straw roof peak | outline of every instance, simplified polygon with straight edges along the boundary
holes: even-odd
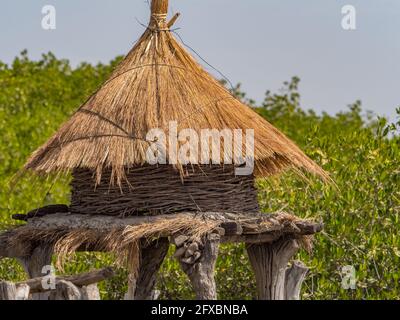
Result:
[[[115,69],[108,80],[99,88],[53,136],[47,143],[33,153],[25,165],[24,169],[46,174],[83,168],[96,172],[99,181],[103,171],[111,169],[118,182],[124,177],[126,168],[147,165],[147,151],[150,145],[145,136],[151,129],[161,129],[168,135],[170,122],[178,123],[178,132],[183,129],[191,129],[199,133],[204,129],[241,129],[244,133],[248,129],[253,129],[255,138],[254,146],[255,176],[262,177],[273,175],[291,168],[298,172],[307,171],[329,180],[327,173],[309,158],[291,141],[282,133],[254,111],[232,95],[222,84],[204,69],[174,37],[173,32],[167,32],[178,16],[167,22],[168,0],[152,0],[150,24],[136,44],[121,63]],[[223,163],[225,150],[221,150],[221,158]]]
[[[169,1],[167,0],[152,0],[151,5],[151,14],[154,15],[154,14],[167,15],[168,11]]]
[[[151,5],[151,14],[149,26],[158,28],[156,27],[166,26],[166,21],[168,13],[168,0],[152,0]]]

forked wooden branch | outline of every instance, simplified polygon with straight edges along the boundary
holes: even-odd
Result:
[[[55,284],[63,281],[69,282],[73,284],[78,287],[86,287],[93,284],[103,281],[114,276],[114,271],[110,268],[105,268],[103,269],[97,270],[81,274],[69,276],[58,276],[54,278]],[[31,279],[16,284],[17,287],[24,285],[29,285],[31,293],[43,292],[53,290],[50,288],[44,288],[43,284],[49,282],[49,276],[44,276]]]

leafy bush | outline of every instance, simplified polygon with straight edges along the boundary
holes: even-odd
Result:
[[[302,149],[329,172],[337,184],[337,188],[325,185],[311,176],[309,181],[302,181],[288,173],[282,177],[258,181],[259,199],[263,211],[268,212],[284,209],[300,216],[321,219],[326,223],[324,232],[316,237],[314,252],[310,255],[301,252],[300,257],[311,269],[304,290],[304,299],[399,299],[400,255],[399,219],[400,211],[400,140],[397,134],[400,123],[388,124],[386,120],[368,113],[364,114],[359,101],[349,106],[349,110],[335,115],[317,114],[311,110],[305,111],[300,107],[299,78],[293,78],[291,82],[285,83],[282,91],[276,94],[268,92],[262,105],[258,106],[237,87],[232,92],[253,105],[256,110],[300,145]],[[0,183],[0,227],[6,228],[11,222],[10,216],[14,213],[24,213],[34,208],[53,203],[67,203],[69,195],[68,181],[62,180],[53,185],[51,179],[41,180],[23,179],[10,191],[9,182],[21,167],[30,153],[44,142],[75,109],[105,80],[120,58],[113,61],[108,65],[97,65],[83,64],[73,69],[66,60],[59,60],[50,53],[43,56],[40,61],[31,61],[25,51],[9,66],[0,62]],[[217,267],[217,279],[220,298],[229,299],[253,299],[255,292],[254,279],[242,245],[223,245]],[[160,273],[159,287],[163,298],[170,299],[192,298],[193,294],[186,278],[170,255],[165,262]],[[65,272],[74,273],[111,264],[113,258],[104,254],[79,254],[66,268]],[[102,296],[111,299],[121,299],[126,289],[126,271],[120,269],[116,278],[102,284]],[[13,260],[5,259],[0,262],[0,279],[19,280],[24,277],[22,270]],[[343,290],[341,284],[341,268],[348,265],[354,266],[357,273],[357,290]]]

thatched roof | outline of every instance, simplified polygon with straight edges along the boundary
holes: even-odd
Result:
[[[178,121],[178,129],[191,128],[199,132],[203,129],[254,129],[255,137],[255,176],[262,177],[272,175],[289,168],[309,172],[327,179],[327,174],[301,151],[293,142],[249,107],[236,98],[198,63],[173,36],[167,18],[168,0],[152,0],[152,13],[149,26],[137,43],[108,79],[76,112],[58,131],[49,141],[32,154],[24,168],[42,173],[66,171],[78,168],[89,168],[100,174],[105,168],[112,169],[115,177],[120,181],[126,167],[146,164],[146,151],[150,144],[144,140],[149,130],[159,128],[167,132],[169,121]]]

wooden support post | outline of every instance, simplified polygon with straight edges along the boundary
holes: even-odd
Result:
[[[99,286],[95,283],[96,284],[91,284],[87,286],[80,288],[80,291],[82,296],[81,300],[101,300],[100,293],[98,287]]]
[[[286,272],[288,263],[292,257],[296,254],[299,249],[299,243],[294,239],[287,239],[284,238],[272,243],[252,245],[247,245],[247,250],[250,261],[255,273],[259,300],[286,300]]]
[[[286,291],[286,295],[285,300],[300,300],[301,294],[301,288],[307,274],[309,270],[303,263],[299,261],[295,261],[290,268],[286,269],[286,278],[285,283]]]
[[[220,240],[220,235],[217,233],[212,233],[205,237],[201,243],[193,242],[187,239],[186,243],[182,237],[182,239],[176,238],[175,243],[177,246],[177,250],[175,255],[179,260],[183,271],[188,275],[198,300],[217,300],[217,294],[216,285],[214,277],[215,270],[215,266],[218,255]]]
[[[1,281],[0,284],[0,300],[16,300],[17,292],[17,291],[16,287],[14,283],[5,281]]]
[[[43,276],[42,271],[43,273],[43,267],[51,265],[52,256],[53,252],[53,245],[44,245],[44,244],[35,248],[34,248],[30,256],[24,257],[18,259],[21,263],[29,277],[31,279]],[[40,293],[36,293],[32,294],[32,300],[49,300],[49,292],[42,292]]]
[[[42,245],[34,248],[30,256],[24,257],[17,259],[20,261],[29,277],[30,279],[35,278],[43,276],[42,271],[45,266],[51,265],[51,261],[53,252],[53,246],[48,246]]]
[[[30,296],[30,287],[27,285],[19,285],[21,286],[17,286],[17,291],[16,300],[29,300]]]
[[[30,289],[28,285],[25,285],[17,286],[13,283],[12,282],[0,281],[0,300],[28,300],[29,298]]]
[[[154,290],[158,272],[169,250],[169,242],[168,238],[162,238],[150,243],[146,243],[146,241],[142,241],[141,245],[140,264],[137,279],[130,276],[128,286],[128,292],[125,299],[128,300],[151,300],[155,299],[155,294]]]

